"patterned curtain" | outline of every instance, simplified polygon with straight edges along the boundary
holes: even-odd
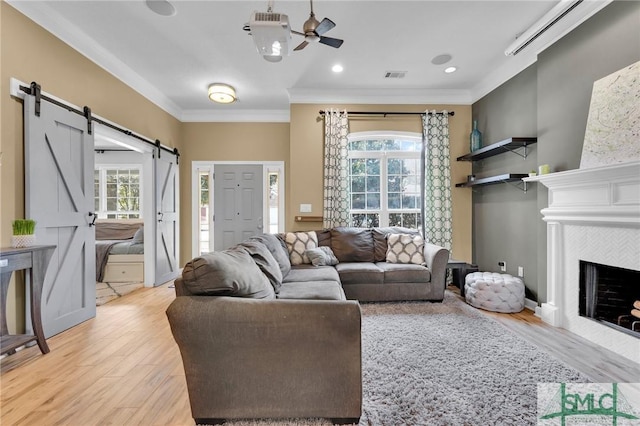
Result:
[[[423,114],[423,144],[424,176],[423,183],[422,230],[425,240],[451,250],[452,240],[451,185],[450,170],[449,133],[448,112],[443,110],[442,114],[436,114],[436,110]]]
[[[325,112],[324,118],[325,126],[324,171],[324,197],[323,228],[329,228],[339,226],[350,226],[350,213],[348,170],[348,149],[347,145],[348,125],[348,116],[346,111],[329,110]]]

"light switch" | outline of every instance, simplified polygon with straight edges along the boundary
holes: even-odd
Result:
[[[8,266],[8,259],[0,259],[0,267],[4,267]]]
[[[312,205],[310,204],[300,204],[300,209],[298,210],[302,213],[310,213],[312,210]]]

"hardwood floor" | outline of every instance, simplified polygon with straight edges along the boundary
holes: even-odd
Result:
[[[165,285],[157,288],[144,288],[97,308],[97,317],[47,340],[52,352],[43,357],[36,346],[25,349],[1,360],[0,393],[0,424],[5,425],[138,425],[193,425],[180,355],[172,337],[164,311],[175,297],[174,289]],[[528,311],[517,314],[498,314],[486,313],[517,334],[550,352],[571,366],[599,382],[640,382],[640,365],[619,359],[612,353],[565,331],[548,326]]]

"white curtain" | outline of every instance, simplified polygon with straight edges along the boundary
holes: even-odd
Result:
[[[443,111],[439,115],[435,111],[427,112],[423,117],[423,145],[424,155],[423,204],[422,208],[423,226],[423,233],[425,240],[451,250],[452,240],[452,221],[449,137],[448,111]]]
[[[348,226],[350,222],[350,197],[348,173],[348,149],[347,145],[348,125],[348,116],[346,111],[328,110],[324,113],[325,131],[324,162],[324,195],[323,228],[329,228],[339,226]]]

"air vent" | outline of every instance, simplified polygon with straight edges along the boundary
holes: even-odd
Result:
[[[260,12],[256,12],[255,15],[255,21],[264,22],[279,22],[281,18],[281,14],[279,13]]]
[[[384,78],[389,79],[400,79],[404,78],[407,72],[408,71],[386,71],[384,77]]]

